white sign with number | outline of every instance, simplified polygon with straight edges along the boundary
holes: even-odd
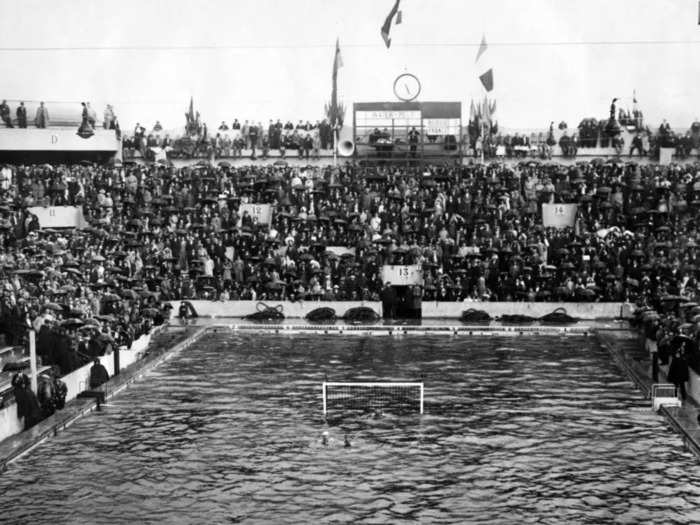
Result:
[[[251,204],[241,204],[239,208],[239,219],[238,226],[241,227],[242,219],[245,211],[252,217],[254,224],[264,224],[271,225],[272,219],[272,206],[269,204]]]
[[[546,227],[552,227],[561,229],[574,226],[577,210],[577,204],[569,203],[559,203],[557,204],[542,204],[542,209],[543,225]]]
[[[386,265],[382,267],[381,274],[383,283],[390,282],[392,286],[402,286],[423,285],[423,279],[422,270],[420,265]]]

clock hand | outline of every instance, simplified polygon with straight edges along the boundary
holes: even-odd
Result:
[[[407,94],[411,94],[410,90],[407,84],[405,82],[404,84],[405,88],[407,92]]]

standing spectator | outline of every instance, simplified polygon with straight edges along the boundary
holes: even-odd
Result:
[[[250,138],[249,136],[250,126],[247,119],[243,125],[241,129],[241,134],[244,141],[244,149],[249,149],[250,145],[249,144]]]
[[[104,114],[103,128],[108,130],[113,129],[113,124],[115,116],[111,105],[107,104]]]
[[[35,126],[38,128],[47,128],[49,124],[49,114],[47,109],[45,106],[43,101],[41,101],[36,113],[35,120]]]
[[[310,133],[306,133],[306,134],[303,140],[303,146],[304,156],[307,161],[310,157],[310,153],[313,148],[313,140]]]
[[[635,150],[638,151],[640,157],[644,155],[644,151],[643,146],[642,137],[640,132],[637,132],[632,140],[631,148],[630,149],[629,156],[632,157]]]
[[[274,136],[276,127],[272,119],[270,119],[267,131],[267,137],[269,142],[269,146],[274,149],[275,149],[275,145]]]
[[[418,141],[419,143],[420,134],[414,126],[408,133],[408,137],[410,146],[410,154],[411,158],[416,158],[417,149]]]
[[[0,117],[4,123],[8,128],[13,128],[11,117],[11,112],[9,106],[4,99],[1,105],[0,103]]]
[[[100,362],[99,358],[95,357],[92,365],[90,369],[90,375],[89,384],[91,389],[95,389],[105,383],[109,380],[109,375],[105,367]]]
[[[11,381],[14,388],[14,394],[17,405],[17,414],[20,419],[24,419],[24,430],[27,430],[40,421],[42,416],[42,412],[37,397],[31,389],[29,379],[25,374],[16,374]]]
[[[269,153],[270,146],[269,142],[268,134],[264,134],[262,138],[262,158],[267,160]]]
[[[680,392],[681,399],[685,401],[687,396],[686,392],[685,383],[689,378],[688,365],[682,353],[682,349],[678,347],[669,367],[668,380],[675,385],[677,393]]]
[[[27,115],[26,108],[22,100],[16,110],[17,122],[19,128],[27,128]]]
[[[258,137],[258,131],[257,127],[252,123],[248,128],[248,135],[247,139],[251,150],[251,160],[255,160],[256,148]]]

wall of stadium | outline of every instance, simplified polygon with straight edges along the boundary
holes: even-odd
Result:
[[[509,314],[517,314],[540,317],[551,312],[557,308],[565,308],[569,315],[587,320],[600,319],[610,319],[622,316],[626,318],[630,317],[633,311],[632,306],[625,303],[589,303],[513,302],[431,302],[422,302],[422,318],[427,319],[458,319],[464,310],[472,308],[486,311],[493,317]],[[320,307],[331,307],[340,317],[351,307],[364,306],[374,309],[379,315],[383,312],[381,302],[317,301],[292,302],[286,301],[267,301],[267,305],[273,307],[282,304],[284,317],[293,318],[303,318],[311,311]],[[195,300],[190,301],[200,317],[240,318],[256,312],[258,301],[216,301]],[[172,316],[177,316],[180,301],[172,301]]]
[[[0,128],[0,151],[46,151],[63,152],[68,151],[91,152],[116,152],[121,149],[120,143],[116,137],[116,132],[112,130],[97,129],[92,137],[85,139],[77,135],[77,128],[55,128],[37,129],[33,128],[19,129]]]

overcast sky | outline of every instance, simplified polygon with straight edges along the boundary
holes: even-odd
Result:
[[[210,128],[222,120],[315,119],[323,118],[323,103],[329,100],[335,39],[339,36],[344,64],[339,76],[340,97],[345,103],[393,100],[392,86],[395,76],[407,70],[420,78],[423,89],[419,100],[461,101],[467,117],[470,97],[478,93],[476,54],[483,33],[490,45],[483,58],[492,61],[500,125],[512,128],[546,127],[551,120],[577,123],[582,117],[605,117],[613,95],[631,109],[633,88],[648,119],[656,122],[667,116],[673,127],[684,128],[700,114],[700,26],[697,0],[402,0],[403,24],[392,27],[392,49],[386,50],[378,31],[394,0],[259,0],[253,1],[111,0],[2,0],[3,15],[0,19],[1,98],[56,101],[90,100],[101,111],[107,101],[113,104],[124,129],[139,121],[150,128],[157,118],[168,128],[183,126],[190,95]]]

